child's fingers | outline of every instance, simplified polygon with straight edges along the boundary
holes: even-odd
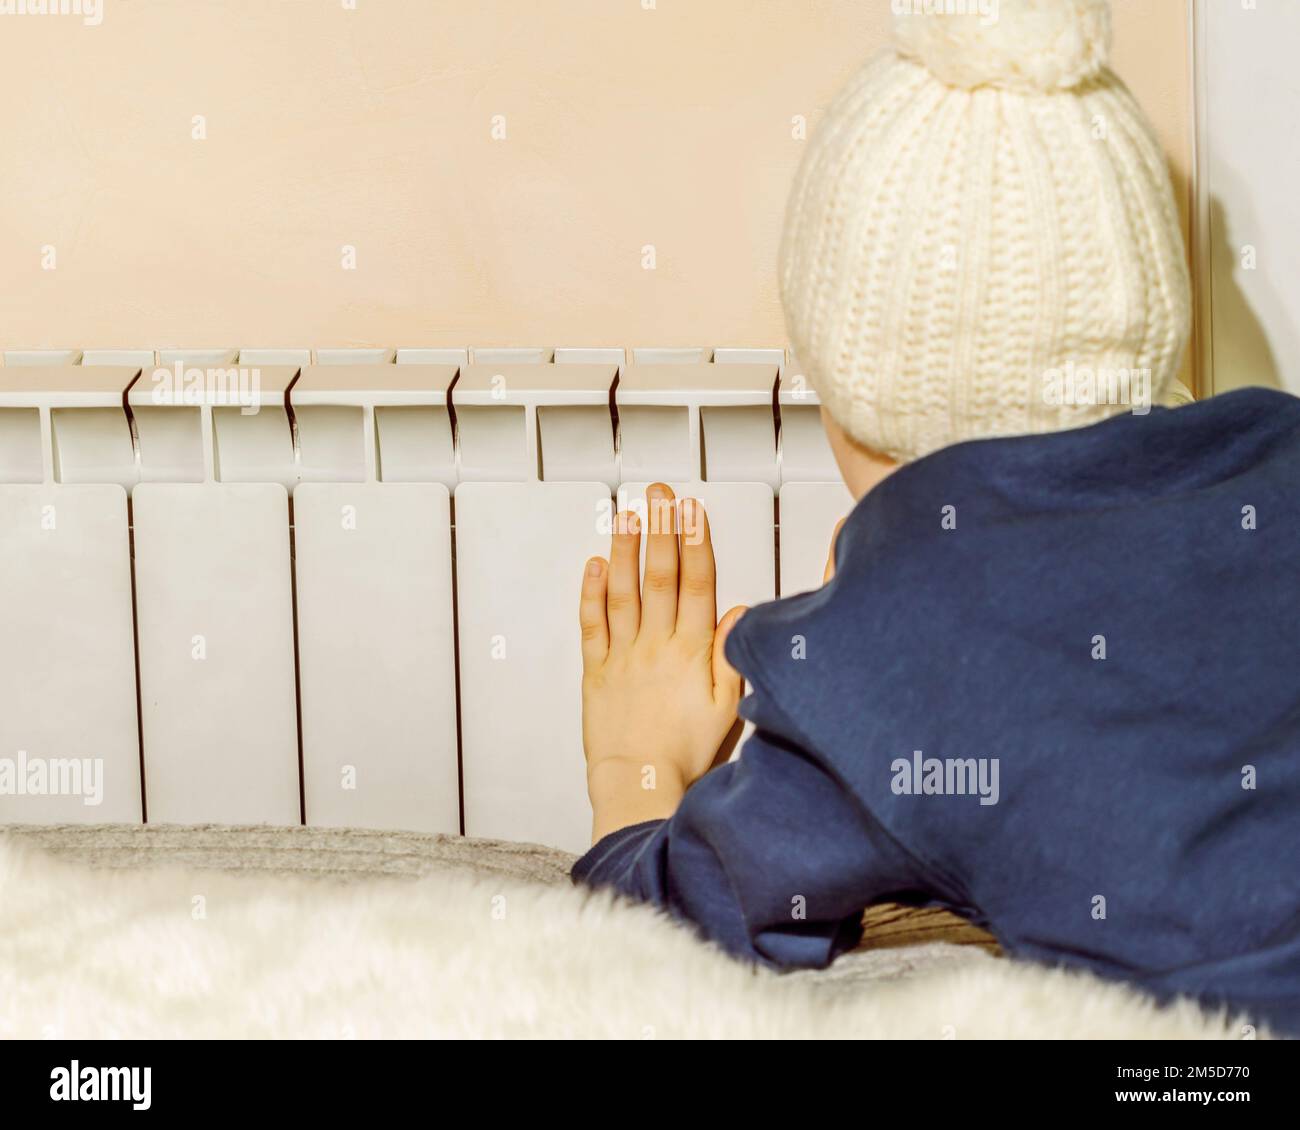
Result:
[[[823,584],[829,583],[835,573],[835,550],[839,535],[847,519],[842,517],[835,527],[831,539],[828,557],[824,572]]]
[[[728,635],[747,610],[746,606],[736,606],[729,610],[718,624],[713,643],[712,662],[714,686],[714,701],[718,704],[725,704],[733,710],[738,705],[743,689],[743,677],[730,665],[725,655],[725,646]]]
[[[695,499],[684,499],[679,506],[681,518],[681,573],[676,623],[676,632],[707,638],[716,626],[716,567],[708,520],[703,506]]]
[[[646,536],[645,574],[643,584],[640,635],[665,638],[671,635],[676,621],[678,590],[678,555],[676,525],[677,510],[672,490],[663,483],[655,483],[648,488],[646,494],[648,528]]]
[[[606,601],[610,648],[634,642],[640,623],[639,558],[640,548],[640,518],[633,512],[620,512],[615,519],[608,574]]]
[[[586,565],[582,584],[579,613],[584,669],[590,670],[603,662],[608,652],[609,636],[606,609],[606,596],[609,572],[607,563],[602,558],[592,558]]]

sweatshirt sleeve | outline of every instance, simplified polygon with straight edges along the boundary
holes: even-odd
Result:
[[[613,888],[627,896],[661,906],[737,956],[777,966],[822,967],[859,940],[861,912],[870,902],[919,888],[915,863],[812,753],[798,743],[793,727],[768,698],[753,694],[742,703],[741,714],[758,726],[737,760],[712,771],[690,788],[674,817],[621,829],[603,838],[573,867],[573,881]]]

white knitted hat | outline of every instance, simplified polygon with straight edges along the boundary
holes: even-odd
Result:
[[[789,202],[781,260],[781,288],[791,343],[823,403],[846,433],[878,452],[906,461],[966,439],[1059,430],[1086,424],[1142,404],[1143,379],[1150,406],[1175,375],[1190,331],[1189,285],[1183,245],[1164,156],[1147,120],[1122,82],[1107,67],[1111,14],[1105,0],[893,0],[896,47],[868,63],[834,102],[810,145]]]

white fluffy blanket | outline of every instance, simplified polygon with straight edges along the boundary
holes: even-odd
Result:
[[[371,879],[358,883],[184,869],[105,871],[56,860],[21,844],[0,840],[0,1037],[795,1037],[1073,1037],[1238,1038],[1238,1026],[1184,1004],[1162,1010],[1122,987],[993,958],[967,947],[933,946],[849,956],[826,975],[777,976],[733,962],[649,909],[578,890],[451,873],[418,879]]]

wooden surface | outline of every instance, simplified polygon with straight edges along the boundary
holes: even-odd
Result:
[[[881,903],[867,908],[863,917],[864,934],[858,950],[882,949],[938,942],[976,946],[994,955],[1000,955],[1001,951],[996,939],[986,931],[941,908],[919,908],[890,903]]]

